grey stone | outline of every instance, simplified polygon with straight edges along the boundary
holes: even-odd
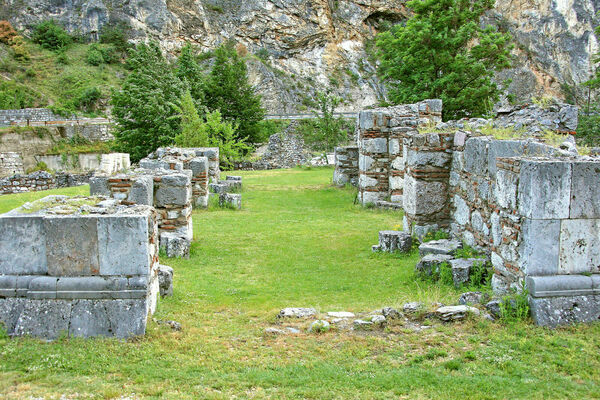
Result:
[[[441,168],[445,168],[449,167],[451,160],[451,154],[443,152],[435,151],[437,152],[427,151],[418,151],[409,149],[407,153],[406,162],[406,166],[413,167],[422,168],[427,166],[431,166]]]
[[[286,330],[285,332],[284,330],[272,327],[269,327],[265,328],[265,333],[271,335],[277,335],[286,334]]]
[[[419,302],[408,302],[410,303],[406,303],[403,305],[403,309],[404,313],[415,313],[420,310],[424,308],[424,307],[423,303]]]
[[[535,298],[542,297],[563,297],[600,294],[600,290],[594,288],[594,282],[591,276],[577,275],[554,275],[552,276],[529,276],[526,281],[530,296]]]
[[[17,297],[17,275],[0,275],[0,298],[7,297]]]
[[[108,177],[91,177],[89,182],[90,190],[91,195],[111,196],[111,194],[108,183]]]
[[[93,216],[45,216],[44,221],[44,226],[46,242],[46,253],[48,268],[48,274],[55,276],[97,275],[100,271],[98,249],[98,240],[97,217]]]
[[[438,308],[435,312],[435,315],[443,321],[449,322],[454,321],[463,320],[469,313],[479,316],[480,312],[477,308],[471,307],[464,305],[459,305],[457,306],[446,306]]]
[[[117,338],[128,338],[134,336],[139,336],[144,335],[146,328],[148,314],[149,308],[146,300],[136,300],[126,299],[124,300],[113,300],[104,302],[112,331],[113,336]]]
[[[360,319],[357,319],[353,322],[355,330],[356,329],[368,329],[372,327],[373,326],[373,322]]]
[[[28,300],[24,305],[15,326],[14,335],[19,336],[30,336],[53,340],[57,338],[62,334],[67,335],[69,331],[69,322],[72,308],[71,301],[65,300]]]
[[[177,233],[167,232],[162,232],[160,235],[160,247],[165,253],[167,257],[172,258],[188,258],[191,246],[191,240],[183,235]]]
[[[386,317],[382,315],[375,315],[371,317],[371,322],[375,325],[380,325],[380,326],[386,323]]]
[[[32,216],[9,216],[5,215],[0,217],[0,274],[44,274],[48,273],[46,257],[46,244],[44,226],[42,217]]]
[[[239,210],[242,206],[242,194],[223,193],[219,193],[219,203],[220,207],[224,207],[231,208]]]
[[[97,236],[100,265],[99,271],[101,275],[144,275],[150,273],[151,258],[149,241],[148,220],[147,216],[100,216],[98,220]]]
[[[488,173],[488,147],[491,141],[487,138],[473,137],[466,140],[464,151],[465,171],[475,175],[486,176]]]
[[[475,292],[467,292],[462,294],[459,298],[458,303],[461,305],[480,304],[484,302],[488,296],[483,294],[484,293],[477,291],[473,291]]]
[[[328,321],[324,320],[317,320],[313,322],[312,322],[309,328],[309,332],[313,332],[318,333],[326,332],[330,330],[330,325]]]
[[[399,319],[403,316],[402,315],[399,311],[394,308],[390,307],[386,307],[382,309],[382,315],[387,319]]]
[[[572,166],[572,183],[570,209],[570,219],[583,218],[600,218],[600,190],[600,162],[574,162]]]
[[[108,337],[113,336],[112,327],[110,323],[105,305],[106,301],[88,300],[74,300],[72,306],[69,328],[69,336],[86,338],[91,337],[104,336]]]
[[[163,265],[159,265],[158,270],[158,275],[160,294],[162,296],[173,296],[173,268]]]
[[[355,314],[351,312],[341,311],[343,312],[329,312],[326,314],[330,317],[335,318],[354,318],[355,316]]]
[[[191,185],[185,186],[174,186],[163,183],[160,183],[154,194],[154,203],[155,207],[176,206],[187,206],[191,201]],[[163,176],[163,181],[170,176]]]
[[[161,185],[165,185],[178,187],[185,188],[190,184],[191,180],[192,173],[187,170],[182,173],[176,173],[162,176],[161,181]]]
[[[519,248],[521,269],[528,275],[550,275],[558,273],[561,222],[558,220],[538,220],[524,219],[522,223],[522,240]]]
[[[551,161],[523,160],[521,163],[521,173],[518,190],[519,211],[524,217],[535,219],[564,219],[569,218],[569,209],[571,194],[571,164],[567,162]]]
[[[192,159],[189,163],[189,167],[192,171],[193,176],[197,176],[205,174],[208,174],[209,167],[208,163],[208,159],[205,157],[199,157]]]
[[[411,235],[406,232],[398,231],[379,231],[379,250],[387,252],[394,252],[398,251],[404,253],[409,253],[412,249],[412,239]]]
[[[311,317],[316,315],[316,310],[313,308],[285,308],[280,311],[277,317],[280,318],[306,318]]]
[[[448,263],[453,259],[453,256],[444,254],[426,254],[417,264],[415,268],[416,272],[422,273],[426,275],[431,275],[439,272],[441,264]]]
[[[15,330],[16,325],[20,315],[25,306],[27,299],[19,298],[0,298],[0,323],[8,335],[13,335]]]
[[[178,322],[171,320],[158,320],[157,323],[161,325],[166,325],[170,327],[173,331],[181,331],[182,329],[182,325]]]
[[[387,153],[388,149],[388,144],[386,138],[375,138],[371,139],[363,139],[362,143],[362,147],[361,151],[365,153],[374,153],[376,154]]]
[[[488,152],[488,167],[489,175],[493,177],[496,172],[496,159],[501,156],[502,158],[520,156],[525,153],[525,148],[526,142],[522,140],[491,140],[488,144],[489,149]]]
[[[437,240],[422,243],[419,247],[419,253],[422,257],[428,254],[434,254],[453,255],[458,249],[462,248],[462,243],[457,240],[445,239]]]
[[[136,179],[133,183],[130,191],[128,197],[128,201],[136,204],[153,206],[154,184],[153,177],[149,176],[141,176]]]
[[[585,322],[592,322],[600,320],[600,296],[596,295],[591,295],[587,296],[544,297],[540,298],[530,297],[530,309],[532,318],[537,325],[552,327],[569,324]]]
[[[214,183],[210,183],[209,186],[209,188],[212,193],[216,193],[218,194],[222,193],[226,193],[229,187],[228,185],[224,184]]]
[[[499,300],[493,300],[488,302],[485,306],[486,308],[495,319],[497,319],[501,318],[501,301]]]
[[[453,214],[455,220],[458,224],[463,225],[467,225],[470,220],[470,209],[466,202],[459,196],[455,194],[454,198],[454,204],[455,210]]]
[[[242,181],[242,177],[240,176],[226,176],[226,180],[229,181],[237,181],[241,182]]]
[[[600,273],[600,219],[577,219],[573,220],[561,220],[559,260],[558,273],[563,274],[594,273]]]
[[[449,262],[450,266],[451,266],[454,285],[457,287],[469,281],[470,272],[475,262],[480,262],[482,263],[486,261],[480,259],[454,259]]]
[[[404,184],[403,204],[406,213],[413,215],[427,215],[436,213],[442,210],[448,204],[448,184],[444,182],[417,180],[411,176],[405,176]]]

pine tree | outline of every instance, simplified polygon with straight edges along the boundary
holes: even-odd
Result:
[[[186,82],[189,88],[192,97],[198,109],[202,108],[205,102],[204,89],[203,90],[204,76],[201,68],[196,60],[191,46],[188,42],[182,49],[176,65],[176,75],[182,82]]]
[[[498,33],[492,26],[481,27],[480,19],[485,12],[493,8],[495,0],[412,0],[406,4],[413,10],[414,14],[405,25],[397,25],[379,35],[377,41],[378,54],[381,62],[379,70],[379,74],[389,87],[389,99],[395,103],[411,103],[430,98],[441,98],[444,103],[444,119],[452,119],[467,116],[473,117],[485,114],[499,97],[499,89],[492,79],[494,72],[510,66],[511,38],[509,34]]]
[[[148,45],[141,44],[132,52],[128,61],[128,65],[131,71],[122,86],[121,90],[113,92],[112,100],[113,108],[113,115],[117,123],[115,134],[117,146],[120,150],[130,153],[132,161],[136,162],[159,147],[167,145],[171,143],[180,130],[180,121],[176,118],[170,118],[174,114],[172,105],[178,102],[182,95],[184,85],[175,75],[163,55],[157,43],[153,42]]]
[[[241,59],[231,44],[219,46],[215,51],[215,61],[205,86],[206,105],[210,111],[219,110],[225,120],[233,122],[238,125],[237,137],[241,139],[247,138],[250,142],[258,140],[260,134],[259,123],[264,117],[265,113],[261,105],[261,100],[249,82],[245,61]]]

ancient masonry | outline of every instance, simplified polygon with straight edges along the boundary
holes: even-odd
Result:
[[[0,153],[0,176],[9,176],[24,173],[23,161],[19,153],[13,152],[7,152],[3,153]]]
[[[192,215],[192,171],[188,170],[154,169],[155,170],[139,169],[126,174],[108,175],[99,175],[90,179],[90,194],[110,197],[119,201],[123,204],[130,205],[136,204],[141,205],[153,206],[156,210],[160,248],[165,251],[167,257],[188,257],[193,234]],[[206,172],[207,166],[206,158],[202,157],[201,162]]]
[[[27,335],[49,339],[54,339],[64,334],[77,337],[104,336],[122,338],[144,334],[148,318],[155,310],[159,288],[157,275],[158,267],[158,231],[156,214],[152,207],[119,205],[116,201],[97,198],[49,196],[34,203],[29,203],[0,217],[0,320],[9,335]]]
[[[72,173],[60,173],[52,174],[46,171],[38,171],[25,175],[16,175],[5,178],[0,178],[0,194],[10,194],[53,189],[84,185],[88,183],[94,172],[80,174]]]
[[[600,315],[600,158],[578,156],[531,139],[515,140],[497,140],[490,137],[473,136],[465,131],[433,131],[424,123],[436,119],[441,111],[441,102],[426,101],[419,104],[360,112],[359,173],[359,198],[362,204],[384,202],[388,199],[404,208],[404,229],[416,236],[423,236],[427,231],[442,229],[450,231],[454,237],[488,254],[494,267],[493,288],[497,295],[521,289],[525,283],[529,292],[532,314],[537,324],[553,326],[573,322],[595,321]]]
[[[347,146],[343,147],[336,147],[335,152],[335,169],[333,179],[333,183],[337,185],[342,186],[349,184],[356,186],[358,185],[358,171],[359,151],[358,146]]]

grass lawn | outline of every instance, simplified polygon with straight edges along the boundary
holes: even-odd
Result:
[[[369,311],[386,306],[400,307],[408,301],[455,303],[460,292],[450,287],[424,283],[413,279],[416,254],[404,257],[371,253],[371,245],[377,242],[377,231],[400,225],[401,213],[362,209],[353,205],[354,191],[330,187],[332,169],[241,172],[244,177],[243,211],[215,210],[194,212],[194,242],[190,260],[161,260],[175,269],[175,296],[160,301],[155,320],[175,320],[184,326],[180,332],[150,321],[146,336],[125,342],[105,339],[63,339],[49,344],[36,339],[0,337],[0,398],[122,398],[166,398],[170,399],[235,398],[387,399],[391,398],[442,399],[495,399],[600,398],[600,323],[552,330],[536,327],[527,322],[507,324],[478,319],[448,325],[432,321],[432,328],[418,332],[400,326],[375,332],[336,332],[274,336],[265,335],[264,329],[277,323],[275,317],[282,307],[314,307],[320,311]],[[0,197],[0,211],[5,211],[44,193]],[[59,191],[71,194],[85,193],[85,187]]]

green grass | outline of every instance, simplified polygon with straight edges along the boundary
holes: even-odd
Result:
[[[146,336],[124,342],[105,339],[64,339],[51,343],[25,338],[12,339],[0,338],[0,398],[117,398],[126,395],[136,398],[199,399],[259,398],[364,399],[414,398],[421,399],[591,398],[600,396],[600,324],[595,324],[549,330],[523,322],[504,324],[474,319],[452,325],[431,321],[432,328],[416,333],[404,326],[352,333],[332,332],[271,337],[262,332],[276,322],[277,311],[286,306],[314,307],[321,311],[369,311],[386,306],[400,306],[406,301],[455,303],[459,293],[451,287],[424,283],[414,278],[413,269],[418,257],[371,253],[370,245],[377,242],[377,232],[400,224],[401,213],[362,209],[353,205],[354,191],[330,187],[332,169],[293,170],[234,173],[244,176],[243,209],[239,211],[218,209],[194,212],[195,239],[190,260],[161,260],[175,269],[175,296],[160,301],[154,319],[179,321],[184,328],[179,333],[150,321]],[[45,193],[0,197],[0,209],[6,210]],[[70,194],[80,194],[85,188],[69,189]]]

